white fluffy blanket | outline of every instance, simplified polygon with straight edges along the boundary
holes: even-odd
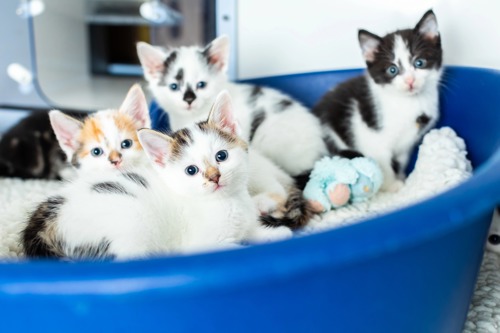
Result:
[[[384,213],[419,201],[446,190],[460,183],[471,175],[471,166],[466,157],[466,149],[463,140],[457,136],[452,129],[446,127],[433,130],[426,134],[420,147],[417,161],[414,169],[407,179],[403,188],[396,193],[379,193],[369,201],[352,205],[331,211],[312,221],[301,233],[306,234],[356,222],[362,219]],[[4,260],[15,260],[22,256],[19,241],[19,235],[28,212],[49,194],[55,192],[60,185],[60,182],[35,180],[29,181],[24,181],[17,179],[0,179],[0,257]],[[500,307],[495,305],[500,303],[500,257],[496,254],[487,252],[485,256],[473,301],[465,328],[465,332],[498,332],[500,325]]]

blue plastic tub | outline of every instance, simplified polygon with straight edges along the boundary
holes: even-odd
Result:
[[[466,141],[476,173],[471,179],[454,189],[417,205],[362,223],[310,236],[237,250],[196,256],[175,257],[120,263],[69,263],[46,262],[7,263],[0,265],[0,287],[1,324],[3,332],[22,330],[70,332],[106,331],[221,332],[418,332],[460,332],[464,323],[480,264],[492,210],[500,201],[500,72],[491,70],[464,68],[449,68],[446,72],[442,100],[442,125],[452,126]],[[259,79],[254,82],[280,88],[311,105],[331,86],[360,71],[338,71]]]

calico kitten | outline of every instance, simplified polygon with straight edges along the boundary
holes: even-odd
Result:
[[[217,99],[207,120],[167,135],[147,129],[139,130],[139,140],[151,162],[152,168],[138,167],[125,171],[108,169],[98,173],[83,173],[75,181],[66,184],[59,194],[41,203],[31,216],[22,236],[25,252],[28,257],[41,257],[101,259],[106,258],[124,259],[170,253],[182,253],[237,246],[242,242],[260,242],[286,238],[292,235],[291,229],[285,227],[267,228],[260,223],[257,210],[247,188],[248,174],[248,161],[247,144],[238,135],[238,126],[235,122],[229,97],[225,92]]]
[[[64,170],[68,168],[65,155],[60,148],[57,140],[52,130],[47,111],[33,111],[33,112],[7,131],[2,137],[0,141],[0,177],[17,177],[25,179],[47,179],[52,180],[61,178]],[[76,118],[81,118],[85,116],[86,112],[66,112]]]
[[[168,112],[171,128],[175,130],[207,118],[213,98],[222,90],[228,90],[233,98],[235,109],[235,116],[242,128],[242,137],[261,153],[270,159],[290,175],[294,176],[299,175],[312,168],[315,161],[327,154],[327,149],[322,137],[320,123],[305,107],[291,97],[274,89],[245,84],[233,83],[228,80],[226,73],[229,54],[229,40],[225,35],[214,40],[204,48],[194,46],[177,48],[166,51],[143,42],[137,44],[138,55],[144,71],[144,75],[155,99],[162,108]]]
[[[145,162],[146,159],[136,133],[139,128],[150,127],[149,113],[146,99],[140,86],[136,84],[131,87],[125,99],[119,109],[101,110],[81,121],[56,110],[50,111],[50,121],[60,146],[73,166],[81,171],[92,170],[102,170],[108,168],[126,169]]]
[[[398,178],[403,178],[403,174],[413,147],[418,141],[438,120],[438,88],[442,70],[442,54],[441,41],[435,14],[429,9],[413,29],[399,30],[381,37],[364,30],[359,30],[359,41],[364,59],[367,65],[367,71],[365,75],[354,78],[338,86],[326,94],[313,109],[313,113],[322,121],[325,134],[328,138],[330,154],[334,154],[346,149],[357,151],[364,155],[374,158],[382,167],[384,174],[384,189],[396,189],[402,184]]]

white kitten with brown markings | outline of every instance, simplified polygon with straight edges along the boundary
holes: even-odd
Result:
[[[221,90],[226,89],[230,92],[235,108],[235,117],[241,127],[241,137],[251,145],[249,152],[250,173],[249,188],[258,208],[266,218],[268,224],[277,226],[283,223],[293,228],[299,228],[308,222],[313,213],[308,204],[302,197],[291,175],[298,175],[312,167],[314,161],[327,151],[321,137],[321,128],[317,119],[303,106],[289,96],[273,89],[243,84],[235,84],[228,81],[226,74],[229,52],[229,39],[224,36],[216,39],[204,49],[194,46],[177,48],[167,52],[146,43],[138,43],[137,48],[146,79],[155,98],[168,113],[172,129],[177,130],[207,118],[213,99]]]
[[[238,135],[238,126],[234,120],[229,96],[224,92],[217,100],[207,120],[168,135],[146,129],[140,130],[138,136],[141,143],[154,168],[138,167],[123,171],[109,168],[100,172],[81,173],[73,182],[67,183],[60,193],[41,203],[31,216],[22,236],[25,253],[30,257],[48,257],[78,259],[132,258],[171,253],[195,252],[236,246],[241,243],[270,241],[291,237],[292,231],[286,227],[269,228],[261,225],[258,212],[248,191],[248,161],[247,144]]]
[[[311,169],[315,161],[327,154],[327,149],[322,137],[320,121],[310,113],[308,109],[291,97],[275,89],[246,84],[234,83],[229,81],[226,74],[229,57],[229,40],[225,35],[217,38],[204,48],[193,46],[170,49],[166,51],[143,42],[137,44],[138,55],[144,71],[144,76],[155,99],[164,111],[168,113],[171,128],[175,130],[207,118],[214,97],[222,90],[228,90],[233,98],[235,109],[235,116],[242,128],[242,137],[260,152],[292,176],[298,176]]]
[[[149,112],[146,99],[140,86],[136,84],[131,87],[121,106],[117,109],[110,109],[98,111],[82,120],[75,119],[55,109],[49,113],[51,124],[57,139],[62,149],[73,166],[80,171],[114,169],[125,169],[146,163],[146,158],[137,136],[137,130],[150,127]]]
[[[290,229],[284,226],[269,228],[262,225],[258,218],[258,211],[248,190],[249,172],[249,158],[248,145],[239,135],[241,131],[234,117],[232,103],[228,93],[224,90],[218,96],[210,112],[208,120],[189,126],[170,135],[164,135],[158,132],[146,129],[139,131],[139,138],[148,156],[162,178],[176,193],[176,199],[191,204],[184,205],[181,214],[188,224],[187,228],[189,235],[183,246],[190,250],[201,250],[211,247],[215,243],[233,244],[243,241],[266,241],[290,237],[292,233]]]

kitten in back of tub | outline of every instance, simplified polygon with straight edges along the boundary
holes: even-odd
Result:
[[[32,214],[22,235],[24,249],[27,257],[49,257],[74,259],[135,258],[171,253],[185,253],[230,247],[246,242],[262,242],[286,238],[292,235],[291,229],[283,226],[274,228],[262,226],[258,212],[248,191],[248,162],[247,143],[238,136],[239,129],[233,117],[230,99],[227,93],[222,93],[217,99],[207,120],[170,134],[162,134],[152,130],[144,129],[139,131],[139,140],[151,162],[152,167],[141,166],[121,171],[108,168],[98,173],[83,173],[73,181],[66,184],[58,194],[41,203]]]
[[[62,178],[65,171],[69,169],[64,152],[62,151],[51,127],[48,111],[33,111],[26,117],[22,119],[15,125],[5,132],[0,140],[0,177],[16,177],[26,179],[46,179],[53,180]],[[84,112],[66,112],[76,118],[82,118],[87,114]]]
[[[366,74],[344,82],[325,94],[313,109],[313,113],[321,120],[325,134],[328,139],[330,153],[348,149],[373,158],[381,165],[384,173],[384,189],[397,189],[402,185],[403,174],[413,148],[424,134],[435,124],[439,116],[439,96],[438,89],[442,71],[442,56],[441,39],[435,14],[429,9],[413,29],[398,30],[381,37],[365,30],[359,30],[358,37],[363,56],[367,66]]]
[[[137,136],[137,130],[150,127],[149,112],[145,96],[140,86],[136,84],[130,88],[121,106],[117,109],[100,110],[82,120],[70,116],[58,110],[54,110],[49,113],[50,121],[56,137],[69,162],[79,171],[89,171],[109,169],[127,169],[146,162],[146,158]]]

